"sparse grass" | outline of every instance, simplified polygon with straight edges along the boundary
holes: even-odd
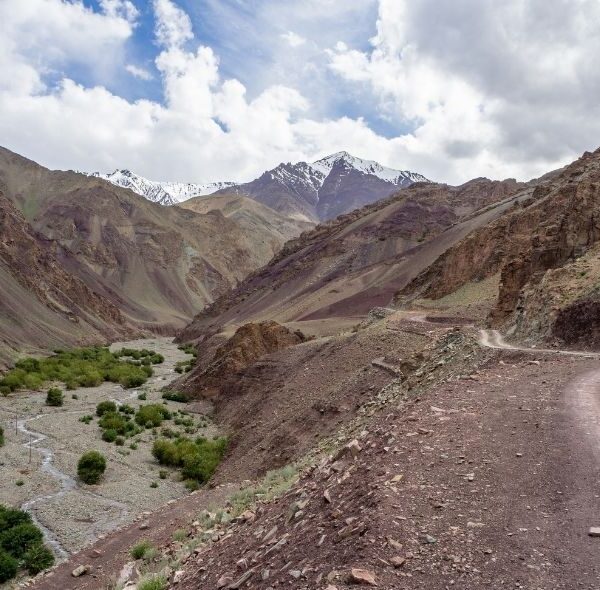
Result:
[[[145,556],[155,550],[152,544],[147,540],[143,540],[131,547],[130,552],[131,557],[136,560],[143,559],[145,558]]]
[[[168,586],[167,580],[164,575],[158,574],[154,574],[143,578],[137,585],[137,590],[166,590]]]
[[[188,532],[184,529],[177,529],[173,534],[173,540],[177,542],[183,542],[188,536]]]
[[[45,358],[25,358],[15,363],[15,368],[6,373],[0,381],[1,392],[11,392],[23,389],[39,390],[48,382],[62,382],[69,389],[98,386],[105,381],[118,383],[127,388],[141,386],[153,373],[150,365],[137,365],[137,361],[121,360],[122,352],[112,353],[105,347],[90,347],[88,348],[79,348],[68,351],[58,351],[52,356]],[[133,351],[143,353],[142,357],[148,359],[151,365],[164,361],[163,357],[151,351]]]
[[[292,465],[288,465],[279,469],[268,472],[260,483],[255,486],[250,486],[242,489],[235,493],[230,497],[228,502],[231,509],[231,514],[233,517],[237,516],[254,504],[259,497],[263,501],[269,501],[279,496],[289,489],[298,480],[298,471],[296,467]]]

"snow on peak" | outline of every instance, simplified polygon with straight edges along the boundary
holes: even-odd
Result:
[[[236,183],[228,182],[197,183],[163,182],[149,180],[126,169],[120,169],[108,174],[102,174],[98,172],[89,175],[101,178],[121,187],[129,189],[151,201],[164,205],[173,205],[193,197],[207,195],[224,188],[234,186]]]
[[[354,156],[345,151],[340,151],[320,159],[312,163],[312,167],[320,171],[326,176],[330,173],[334,166],[341,163],[345,167],[354,169],[365,174],[369,174],[396,185],[408,182],[428,181],[425,177],[419,174],[408,171],[402,171],[383,166],[375,161],[362,159]]]

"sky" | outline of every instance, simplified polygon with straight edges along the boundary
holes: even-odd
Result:
[[[247,181],[282,162],[311,161],[340,150],[396,168],[419,172],[433,180],[457,184],[476,177],[529,179],[561,166],[600,145],[600,34],[600,2],[594,0],[369,0],[0,0],[0,144],[51,168],[106,172],[125,167],[150,179],[188,182]]]

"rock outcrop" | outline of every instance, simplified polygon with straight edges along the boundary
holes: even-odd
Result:
[[[210,363],[205,368],[201,365],[194,367],[190,373],[176,385],[180,389],[188,392],[196,396],[209,397],[214,397],[228,390],[228,384],[236,380],[239,373],[259,359],[267,355],[301,343],[305,341],[304,335],[300,331],[293,332],[274,321],[267,321],[256,323],[249,323],[238,328],[234,335],[217,349]]]

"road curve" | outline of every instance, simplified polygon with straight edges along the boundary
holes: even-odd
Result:
[[[580,351],[553,349],[523,347],[507,343],[499,331],[494,329],[481,329],[478,341],[480,345],[487,348],[507,350],[536,353],[557,354],[571,356],[577,356],[585,358],[600,358],[600,353],[596,353],[584,351]]]

